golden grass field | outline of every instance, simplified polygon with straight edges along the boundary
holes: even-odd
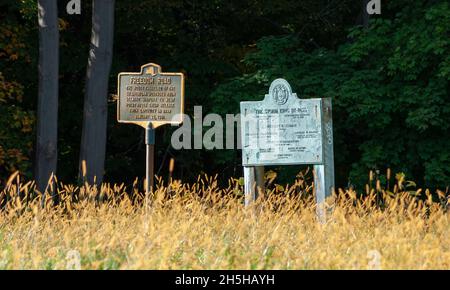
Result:
[[[399,179],[392,192],[380,188],[379,184],[367,187],[367,192],[361,197],[351,190],[341,191],[328,201],[328,212],[324,224],[317,221],[312,187],[299,177],[292,186],[269,186],[265,196],[248,208],[243,207],[242,185],[236,180],[230,180],[228,187],[220,188],[215,178],[201,176],[195,184],[172,183],[169,187],[159,184],[155,193],[149,199],[143,199],[136,184],[128,188],[124,185],[104,185],[99,190],[85,186],[77,187],[58,184],[54,190],[59,198],[59,205],[54,207],[52,199],[32,198],[33,182],[22,183],[18,174],[12,176],[0,194],[0,203],[3,208],[0,214],[0,269],[63,269],[80,267],[84,269],[450,269],[450,229],[447,194],[438,191],[434,199],[428,191],[406,191]]]

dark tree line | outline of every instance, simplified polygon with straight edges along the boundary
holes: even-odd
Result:
[[[183,71],[186,75],[186,112],[191,115],[194,105],[203,105],[203,113],[237,113],[239,100],[261,99],[273,77],[287,78],[300,96],[333,96],[335,115],[335,149],[338,186],[365,182],[369,169],[382,173],[390,166],[394,172],[405,172],[407,176],[429,186],[447,186],[450,182],[450,173],[445,167],[450,155],[444,140],[448,135],[446,105],[448,101],[448,61],[449,49],[448,26],[449,4],[445,1],[416,1],[414,5],[405,0],[392,2],[382,1],[382,15],[369,16],[364,12],[368,1],[342,1],[246,0],[160,1],[152,0],[130,1],[82,1],[82,15],[67,15],[64,5],[52,6],[56,1],[37,1],[52,13],[39,15],[50,24],[44,27],[36,25],[38,10],[35,0],[20,1],[7,0],[0,5],[4,21],[0,25],[3,32],[0,37],[0,97],[2,113],[0,131],[0,173],[4,176],[18,168],[32,178],[31,163],[36,165],[36,176],[44,185],[49,174],[56,171],[60,180],[75,181],[84,174],[90,183],[96,175],[98,180],[132,182],[136,176],[143,176],[145,150],[142,130],[136,126],[116,124],[116,105],[112,96],[116,91],[116,75],[122,71],[137,71],[143,63],[154,62],[162,65],[165,71]],[[170,146],[170,135],[174,128],[164,127],[157,131],[156,172],[164,176],[167,172],[169,156],[177,158],[174,177],[189,181],[202,172],[221,174],[223,179],[241,176],[240,151],[174,150]],[[279,182],[290,182],[298,167],[279,169]],[[41,67],[40,83],[31,67],[37,67]],[[55,43],[59,43],[59,65],[55,65],[58,55]],[[52,51],[39,49],[45,45],[53,47]],[[44,82],[43,78],[53,79],[51,83]],[[39,142],[30,142],[35,135]],[[52,30],[52,37],[44,32]]]

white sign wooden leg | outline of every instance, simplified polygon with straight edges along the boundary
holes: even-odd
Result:
[[[332,111],[331,98],[322,99],[322,130],[323,142],[322,140],[323,148],[323,165],[314,165],[314,181],[317,206],[317,215],[320,222],[325,222],[326,218],[326,199],[331,196],[335,188],[334,163],[333,136]]]
[[[314,189],[316,197],[316,203],[317,205],[316,212],[318,219],[321,223],[324,223],[326,219],[325,212],[326,187],[325,182],[325,166],[323,165],[315,165],[314,168]]]
[[[245,203],[245,207],[249,206],[251,202],[252,202],[256,199],[255,182],[255,172],[254,167],[244,167],[244,183]]]
[[[245,202],[245,206],[248,206],[257,199],[258,195],[258,191],[265,192],[264,181],[264,166],[244,166],[244,182]]]
[[[260,197],[260,194],[262,194],[264,198],[265,188],[265,171],[264,166],[255,166],[256,185],[256,199]]]
[[[322,101],[322,108],[323,112],[322,116],[323,132],[323,156],[325,187],[325,199],[332,195],[335,188],[334,160],[333,139],[333,134],[332,111],[332,104],[330,98],[323,98]]]

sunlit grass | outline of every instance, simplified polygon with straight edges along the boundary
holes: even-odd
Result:
[[[160,184],[155,194],[146,200],[138,190],[137,183],[128,188],[123,185],[104,185],[98,190],[89,186],[75,187],[56,183],[54,190],[58,198],[58,206],[51,197],[43,201],[40,196],[33,198],[34,183],[21,183],[19,176],[14,175],[0,194],[0,269],[65,269],[72,264],[73,253],[79,253],[81,269],[366,269],[370,268],[395,269],[450,269],[450,232],[447,196],[441,192],[433,201],[429,192],[402,190],[401,184],[393,191],[368,188],[369,192],[361,196],[350,190],[342,191],[328,201],[328,211],[325,224],[318,222],[312,189],[304,180],[298,178],[292,186],[269,186],[265,196],[248,208],[243,207],[242,185],[236,180],[230,180],[229,186],[221,188],[213,177],[202,177],[194,184],[173,183],[168,187]]]

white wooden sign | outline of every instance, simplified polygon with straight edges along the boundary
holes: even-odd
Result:
[[[326,197],[331,195],[334,188],[334,167],[332,114],[331,99],[327,98],[307,99],[299,99],[285,79],[277,79],[272,82],[268,93],[262,101],[240,103],[241,116],[242,161],[244,169],[246,205],[256,198],[258,189],[264,191],[264,180],[260,175],[264,174],[263,166],[278,165],[287,165],[310,164],[314,165],[314,178],[315,192],[318,205],[318,212],[319,218],[324,219],[323,207]]]
[[[321,99],[299,99],[292,91],[288,82],[282,79],[277,79],[272,84],[264,100],[255,102],[241,102],[241,136],[243,143],[243,166],[311,164],[321,164],[323,160],[322,131],[321,113],[322,109]]]

